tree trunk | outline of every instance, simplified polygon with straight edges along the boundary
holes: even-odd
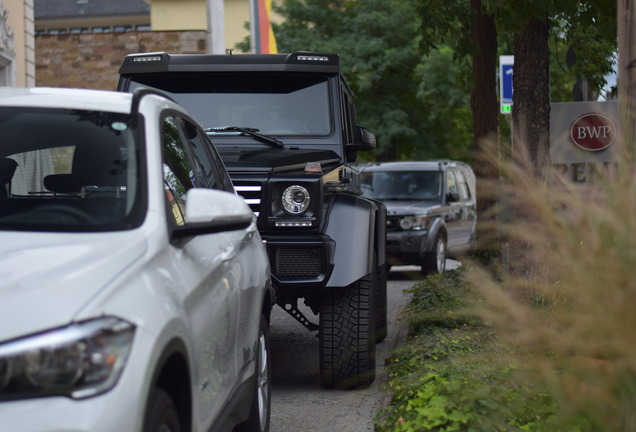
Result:
[[[494,186],[499,176],[498,163],[499,154],[498,141],[498,110],[496,73],[497,61],[497,34],[494,16],[482,14],[482,0],[470,0],[474,15],[471,28],[472,37],[478,50],[473,56],[472,62],[473,74],[473,84],[471,100],[475,157],[474,166],[477,182],[477,207],[478,221],[477,250],[478,254],[491,255],[486,251],[493,251],[497,250],[495,216],[493,211],[496,201]]]
[[[549,55],[548,42],[549,28],[547,18],[544,22],[533,18],[521,32],[515,35],[514,52],[513,102],[512,115],[512,160],[522,168],[525,176],[535,176],[539,182],[547,182],[550,162],[549,147],[550,104],[549,91]],[[537,252],[527,241],[520,238],[518,234],[532,230],[532,223],[535,218],[532,214],[532,206],[520,196],[509,196],[511,224],[522,231],[513,230],[509,242],[509,269],[511,274],[518,283],[511,287],[515,296],[530,302],[535,295],[532,281],[543,276],[539,273]],[[513,188],[511,194],[515,193]]]
[[[520,161],[527,157],[528,168],[533,169],[533,174],[543,179],[550,164],[549,147],[550,103],[549,90],[549,55],[548,42],[549,28],[547,18],[544,22],[533,18],[521,32],[515,36],[514,50],[515,62],[514,68],[512,121],[513,135],[513,159]]]
[[[618,52],[619,56],[618,65],[618,96],[621,122],[619,122],[622,130],[619,135],[619,139],[623,140],[622,145],[627,146],[632,156],[635,152],[634,146],[636,134],[636,20],[636,6],[632,0],[623,0],[618,2],[617,10],[618,14]]]

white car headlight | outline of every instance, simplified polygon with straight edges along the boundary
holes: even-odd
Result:
[[[125,365],[131,347],[135,329],[132,324],[114,317],[104,317],[45,332],[9,342],[0,345],[0,399],[13,399],[57,395],[64,395],[76,398],[88,397],[107,391],[115,385]]]
[[[292,185],[285,189],[282,195],[282,204],[285,211],[294,215],[299,215],[306,211],[310,203],[310,194],[305,187],[298,185]]]
[[[428,216],[422,215],[417,215],[415,216],[406,216],[401,218],[399,222],[401,228],[406,231],[411,230],[419,231],[422,230],[428,230],[429,220]]]

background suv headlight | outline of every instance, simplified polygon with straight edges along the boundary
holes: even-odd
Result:
[[[428,216],[424,215],[416,215],[412,216],[405,216],[400,219],[399,223],[401,228],[406,231],[411,230],[417,231],[420,230],[427,230],[429,226],[429,220]]]
[[[76,398],[83,398],[106,392],[116,384],[128,357],[134,334],[134,326],[126,321],[113,317],[105,317],[89,321],[74,324],[5,343],[0,345],[0,399],[14,399],[55,395],[64,395]]]

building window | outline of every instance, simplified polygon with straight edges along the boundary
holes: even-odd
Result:
[[[64,34],[68,33],[68,30],[64,28],[61,28],[57,29],[50,29],[48,30],[48,34],[56,35],[59,34]]]
[[[84,27],[80,28],[71,28],[70,31],[71,34],[83,34],[88,33],[88,28]]]
[[[114,32],[129,32],[133,30],[131,25],[118,25],[118,26],[114,26],[113,29]]]
[[[136,27],[136,31],[150,31],[151,29],[151,25],[147,24],[149,25],[144,24],[146,25],[137,25]]]
[[[110,33],[111,31],[111,30],[110,26],[102,26],[98,27],[92,27],[92,32],[95,33]]]

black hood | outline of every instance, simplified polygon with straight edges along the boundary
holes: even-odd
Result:
[[[225,165],[229,172],[245,171],[258,172],[276,172],[298,170],[304,170],[305,165],[309,162],[319,162],[323,167],[330,165],[337,164],[340,160],[339,155],[332,151],[326,150],[287,148],[274,149],[270,148],[244,148],[217,146],[219,152]]]

